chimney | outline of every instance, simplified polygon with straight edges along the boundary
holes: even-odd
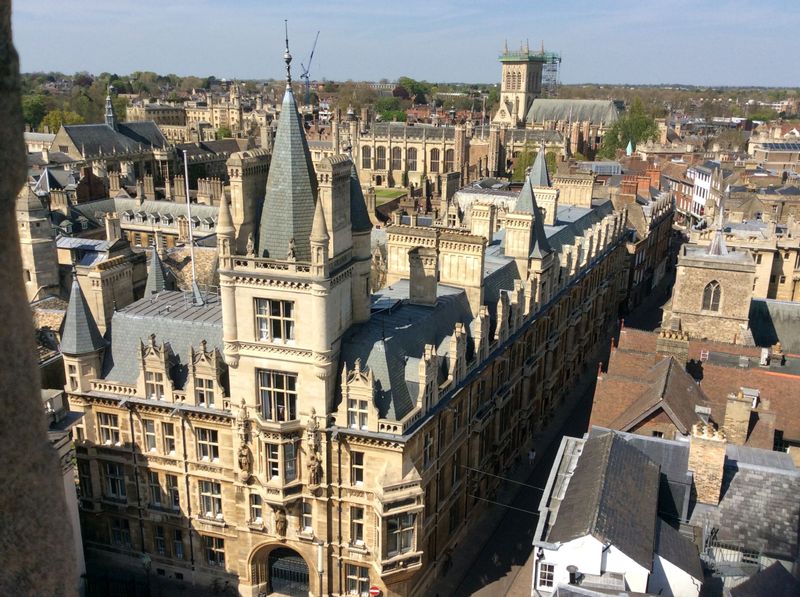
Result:
[[[638,194],[650,198],[650,176],[640,175],[637,178],[637,190]]]
[[[438,275],[438,255],[435,248],[425,247],[417,247],[409,251],[410,278],[409,303],[419,305],[432,306],[436,303]]]
[[[746,442],[748,435],[750,423],[751,411],[754,405],[757,401],[757,392],[754,400],[753,396],[747,396],[741,388],[737,393],[728,395],[726,405],[724,421],[724,429],[727,437],[730,442],[737,445],[742,445]]]
[[[41,153],[42,159],[45,164],[49,164],[50,162],[49,152],[49,148],[47,147],[43,147]]]
[[[687,333],[678,329],[672,329],[662,328],[656,340],[656,352],[661,355],[669,356],[673,356],[681,365],[685,365],[688,361],[689,349],[689,337]]]
[[[119,172],[113,171],[109,172],[108,171],[109,189],[109,193],[117,193],[120,189],[120,176]]]
[[[154,179],[152,174],[146,174],[144,177],[144,183],[145,197],[151,199],[155,199]]]
[[[481,236],[487,239],[487,244],[491,244],[493,240],[493,236],[494,232],[496,215],[496,209],[494,204],[487,204],[473,203],[471,207],[471,234]]]
[[[655,188],[661,190],[660,182],[661,170],[658,165],[653,165],[647,169],[647,174],[650,179],[650,187]]]
[[[114,212],[109,212],[105,218],[105,229],[107,241],[112,242],[121,238],[122,236],[122,231],[119,216]]]
[[[716,506],[719,502],[723,477],[727,443],[725,433],[720,430],[716,430],[712,424],[697,423],[693,427],[690,442],[688,468],[693,472],[695,492],[698,502]]]
[[[631,175],[624,175],[620,185],[620,193],[628,195],[636,195],[637,191],[638,184],[636,176]]]

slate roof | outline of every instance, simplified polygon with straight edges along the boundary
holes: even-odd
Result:
[[[103,154],[135,152],[145,149],[166,147],[168,143],[156,124],[152,121],[118,123],[116,129],[106,124],[63,125],[65,132],[84,156]]]
[[[562,121],[583,122],[588,121],[595,124],[611,124],[619,118],[619,112],[613,101],[609,100],[556,99],[548,99],[538,98],[533,101],[526,118],[527,122],[531,123],[549,121]]]
[[[111,329],[111,349],[106,352],[102,378],[121,383],[136,383],[139,375],[138,352],[142,343],[148,344],[150,334],[156,334],[156,344],[167,343],[174,354],[174,360],[170,375],[177,389],[183,388],[187,378],[190,347],[198,348],[205,339],[209,350],[216,349],[223,350],[221,304],[217,295],[205,295],[206,303],[201,306],[192,306],[191,293],[166,291],[152,297],[139,300],[113,314]]]
[[[146,200],[140,203],[138,199],[118,196],[113,198],[99,200],[82,203],[72,206],[72,210],[83,215],[91,221],[99,225],[103,225],[102,218],[107,213],[114,212],[121,216],[126,212],[133,214],[140,211],[148,215],[156,213],[159,217],[159,223],[161,227],[169,227],[178,228],[178,216],[187,217],[187,207],[185,202]],[[191,204],[192,218],[200,220],[211,218],[216,221],[219,211],[219,207],[213,205]],[[166,222],[162,217],[166,215],[172,216],[172,223]],[[195,229],[195,240],[204,231]]]
[[[370,320],[352,327],[342,343],[342,361],[351,370],[357,358],[361,359],[362,369],[371,369],[375,384],[375,404],[381,416],[393,420],[400,420],[415,407],[419,388],[418,365],[426,344],[440,345],[443,339],[451,334],[457,322],[462,322],[468,334],[472,317],[466,293],[461,289],[439,284],[437,304],[430,307],[409,304],[406,300],[409,295],[409,284],[407,280],[401,280],[373,295],[373,311]]]
[[[707,400],[697,383],[674,357],[670,356],[654,365],[649,371],[643,373],[643,379],[648,382],[648,387],[634,403],[608,424],[611,429],[629,431],[648,417],[662,408],[682,434],[686,436],[691,430],[691,426],[699,420],[695,410],[695,405],[705,405]]]
[[[310,248],[309,239],[317,196],[317,181],[302,123],[291,87],[286,88],[274,142],[258,236],[258,254],[273,259],[285,260],[291,239],[294,239],[296,260],[310,261]]]
[[[69,302],[64,320],[61,338],[61,352],[70,355],[77,355],[88,354],[104,348],[106,344],[97,326],[78,283],[77,276],[73,274],[73,279]]]
[[[753,298],[750,303],[749,320],[750,328],[757,346],[769,347],[780,341],[783,351],[796,354],[800,353],[800,303]]]
[[[151,261],[148,270],[148,274],[144,293],[144,297],[149,297],[154,294],[157,294],[165,290],[169,287],[167,276],[157,250],[153,247],[151,250]]]
[[[798,531],[800,527],[800,470],[793,467],[787,469],[778,461],[776,466],[748,463],[746,457],[733,458],[736,454],[727,450],[722,483],[721,499],[717,508],[698,504],[692,515],[691,522],[696,525],[719,529],[717,536],[720,541],[737,545],[744,549],[760,552],[769,557],[792,561],[798,559]],[[758,451],[763,456],[790,459],[787,454],[767,451]],[[737,447],[746,454],[752,449]]]
[[[372,229],[372,223],[370,219],[362,189],[354,163],[351,167],[350,184],[350,200],[351,222],[351,228],[353,232],[360,232],[367,231]]]
[[[779,562],[775,562],[767,568],[758,572],[742,583],[730,589],[731,597],[797,597],[800,593],[800,581],[795,577]]]
[[[655,550],[657,554],[701,582],[704,578],[697,546],[660,518],[656,525],[656,543]]]
[[[613,432],[608,432],[586,440],[555,520],[546,538],[548,542],[565,542],[591,535],[603,543],[608,542],[646,569],[651,571],[655,541],[659,467],[647,456]]]

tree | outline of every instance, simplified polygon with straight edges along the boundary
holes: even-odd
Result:
[[[639,96],[635,96],[628,110],[624,113],[606,130],[602,145],[597,156],[609,159],[615,158],[617,150],[626,148],[629,142],[635,145],[648,140],[657,138],[659,133],[655,120],[646,110],[642,101]]]
[[[230,138],[234,136],[230,128],[222,126],[218,128],[216,132],[216,138],[219,139]]]
[[[525,180],[527,171],[533,164],[539,152],[534,150],[528,145],[515,159],[512,171],[511,181],[520,182]],[[545,161],[547,169],[551,176],[554,174],[557,168],[557,154],[553,151],[547,151],[545,155]]]
[[[400,99],[407,100],[411,98],[407,89],[401,85],[397,85],[394,89],[392,93],[393,96]]]
[[[38,128],[46,112],[45,98],[39,94],[22,96],[22,104],[23,116],[25,123],[29,125],[33,130]]]
[[[74,112],[59,109],[48,112],[41,121],[42,127],[47,126],[51,132],[56,133],[62,125],[83,124],[85,121],[83,117],[79,114]]]

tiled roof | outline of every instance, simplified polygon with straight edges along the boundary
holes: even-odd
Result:
[[[73,275],[73,280],[69,302],[64,320],[64,325],[61,338],[61,352],[70,355],[79,355],[92,353],[105,347],[105,342],[97,326],[78,283],[77,276]]]
[[[591,535],[603,543],[608,542],[647,570],[652,569],[659,481],[659,467],[649,457],[611,431],[586,440],[555,520],[546,538],[548,542],[565,542]]]
[[[65,125],[63,128],[74,144],[81,152],[85,156],[91,155],[134,152],[155,147],[167,147],[167,142],[155,123],[151,121],[119,123],[116,130],[106,124]]]
[[[764,570],[758,572],[742,583],[730,589],[731,597],[797,597],[800,593],[800,581],[789,572],[781,563],[776,561]]]
[[[533,101],[526,118],[529,123],[549,121],[555,121],[590,122],[594,124],[611,124],[619,118],[619,112],[613,101],[607,100],[559,99],[548,99],[538,98]]]
[[[291,88],[286,88],[273,147],[273,152],[268,177],[258,237],[258,255],[282,260],[287,257],[291,239],[294,243],[296,260],[310,261],[310,248],[309,239],[317,196],[317,181],[301,120]]]
[[[780,341],[783,351],[791,353],[800,354],[800,303],[762,299],[751,299],[749,317],[750,328],[757,346],[771,346]]]

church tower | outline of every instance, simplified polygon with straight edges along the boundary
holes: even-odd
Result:
[[[507,45],[499,58],[501,65],[501,90],[500,105],[493,119],[493,123],[506,125],[512,127],[520,127],[524,126],[527,114],[535,98],[541,95],[542,70],[544,62],[544,55],[531,53],[527,43],[517,51],[509,51]]]
[[[16,199],[16,211],[24,280],[28,301],[37,299],[49,293],[58,294],[59,282],[57,255],[49,219],[40,198],[25,184]]]

